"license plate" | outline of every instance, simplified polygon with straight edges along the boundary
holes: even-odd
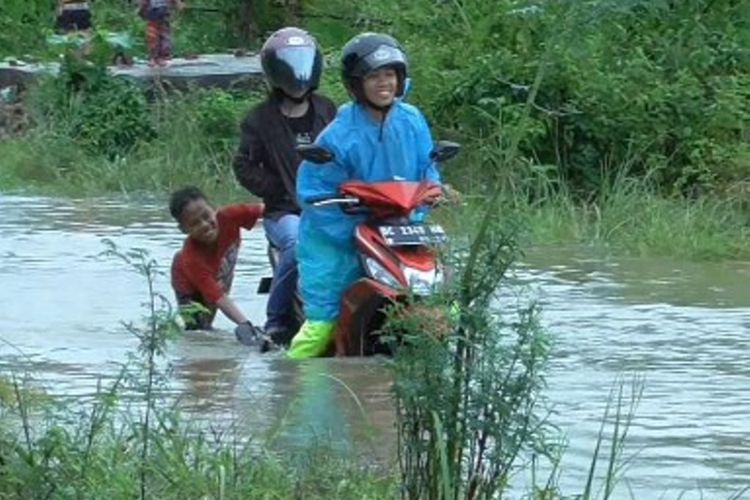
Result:
[[[379,230],[385,241],[390,246],[430,245],[440,244],[447,241],[447,236],[443,228],[437,224],[410,224],[406,225],[395,225],[379,226]]]

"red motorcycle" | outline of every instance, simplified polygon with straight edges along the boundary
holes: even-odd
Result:
[[[442,189],[439,185],[426,181],[418,182],[394,181],[370,183],[352,181],[341,184],[339,196],[316,200],[312,205],[319,206],[338,204],[346,213],[367,213],[367,219],[355,228],[355,238],[365,275],[349,287],[343,296],[341,311],[330,353],[339,356],[364,356],[376,354],[391,354],[391,347],[379,337],[384,322],[386,308],[394,303],[419,300],[435,292],[444,281],[444,271],[438,257],[437,246],[447,241],[446,233],[440,225],[415,222],[410,217],[414,210],[441,196]],[[317,163],[327,163],[334,158],[329,151],[314,145],[301,146],[297,149],[305,159]],[[459,144],[441,141],[431,155],[434,161],[441,162],[454,157],[459,151]]]

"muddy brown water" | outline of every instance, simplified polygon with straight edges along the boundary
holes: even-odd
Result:
[[[561,485],[566,494],[580,493],[611,388],[618,378],[639,374],[645,379],[645,388],[628,441],[629,464],[617,498],[698,498],[726,498],[750,483],[750,262],[703,263],[678,262],[668,259],[606,258],[587,248],[541,248],[530,251],[514,272],[514,300],[538,300],[543,308],[543,321],[555,340],[547,376],[551,419],[566,434],[569,444],[563,463]],[[99,382],[112,380],[137,343],[120,322],[142,322],[147,289],[144,280],[115,259],[101,257],[104,237],[113,240],[120,249],[145,248],[166,270],[182,239],[163,207],[150,200],[104,198],[75,200],[0,194],[0,374],[27,372],[51,394],[67,397],[91,396]],[[170,345],[169,359],[173,367],[171,391],[188,414],[211,421],[231,421],[251,433],[284,443],[324,439],[341,447],[387,459],[394,453],[393,409],[389,394],[390,378],[382,360],[327,359],[295,364],[278,355],[261,355],[234,342],[229,321],[219,317],[216,331],[186,335]],[[268,272],[261,226],[245,235],[232,295],[255,322],[263,321],[265,298],[254,293],[259,280]],[[167,277],[161,276],[156,289],[171,297]]]

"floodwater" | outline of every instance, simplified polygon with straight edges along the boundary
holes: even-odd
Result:
[[[551,419],[569,439],[560,484],[567,495],[581,492],[610,391],[619,378],[644,377],[644,393],[628,437],[626,456],[631,459],[617,498],[727,498],[750,482],[750,263],[685,263],[664,259],[604,258],[585,248],[534,249],[514,271],[519,300],[538,300],[543,308],[543,321],[555,340],[547,377]],[[142,322],[147,291],[145,280],[117,259],[100,256],[107,237],[122,250],[146,248],[166,272],[182,238],[159,200],[107,199],[66,200],[0,194],[0,373],[28,372],[50,393],[62,396],[91,396],[99,383],[113,380],[137,343],[121,322]],[[388,372],[382,360],[315,360],[305,363],[290,362],[277,354],[263,356],[235,342],[227,319],[217,318],[217,331],[188,334],[171,343],[168,356],[173,368],[171,390],[182,408],[197,418],[215,422],[230,421],[256,436],[295,443],[318,438],[382,458],[392,457],[395,445]],[[260,279],[268,272],[261,226],[245,235],[232,295],[253,321],[263,323],[265,298],[254,293]],[[172,298],[166,274],[157,280],[156,289]]]

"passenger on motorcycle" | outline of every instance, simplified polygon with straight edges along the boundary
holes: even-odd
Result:
[[[364,217],[344,214],[338,206],[315,207],[309,203],[319,198],[338,194],[340,184],[351,179],[372,182],[395,180],[440,182],[439,172],[429,155],[434,145],[427,122],[418,108],[402,101],[407,81],[408,67],[406,55],[397,41],[386,34],[365,33],[355,37],[344,46],[342,57],[342,79],[353,101],[341,107],[335,119],[315,142],[335,154],[334,160],[324,165],[303,161],[298,174],[297,185],[298,199],[303,208],[300,224],[300,236],[297,254],[306,321],[292,341],[288,354],[291,358],[308,358],[325,354],[332,338],[344,290],[363,274],[354,245],[354,229]]]
[[[330,100],[314,92],[318,86],[323,68],[323,57],[315,38],[299,28],[287,27],[274,32],[264,43],[260,54],[263,71],[270,91],[267,99],[252,109],[241,124],[241,141],[233,163],[235,175],[242,186],[263,199],[266,208],[263,223],[268,240],[280,251],[279,260],[273,276],[267,307],[266,333],[278,344],[288,344],[295,332],[290,321],[298,278],[296,256],[300,209],[296,201],[297,170],[301,159],[294,148],[301,144],[310,144],[335,116],[336,107]]]

